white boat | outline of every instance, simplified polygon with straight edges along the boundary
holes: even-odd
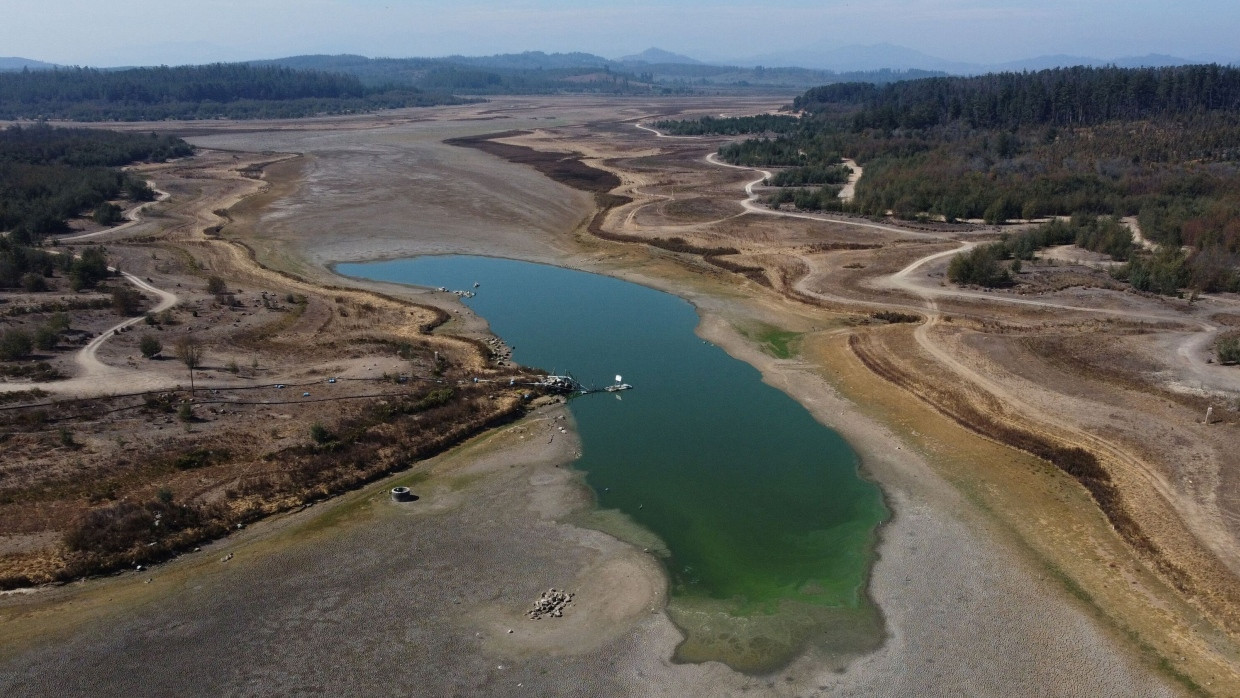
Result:
[[[616,375],[614,384],[605,387],[603,391],[610,392],[617,392],[630,389],[633,387],[629,384],[622,382],[622,376]]]

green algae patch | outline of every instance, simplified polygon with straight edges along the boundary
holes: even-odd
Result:
[[[742,334],[759,345],[767,354],[780,359],[789,359],[797,354],[797,343],[804,333],[784,330],[770,325],[759,325],[755,327],[739,328]]]

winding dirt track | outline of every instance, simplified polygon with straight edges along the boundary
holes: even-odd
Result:
[[[79,374],[64,380],[38,383],[30,382],[0,382],[0,392],[14,392],[35,388],[61,394],[109,394],[166,388],[176,384],[175,380],[149,372],[108,365],[97,358],[98,351],[108,340],[127,328],[143,321],[144,315],[125,320],[103,331],[77,352],[74,358]],[[60,239],[63,243],[90,239],[123,231],[141,222],[141,213],[154,204],[168,200],[170,194],[156,189],[158,196],[156,200],[144,203],[126,212],[127,223],[91,233]],[[128,272],[120,271],[121,276],[141,291],[158,297],[158,303],[148,312],[158,313],[173,307],[179,302],[178,296],[153,285]],[[155,182],[148,182],[153,188]]]
[[[170,196],[168,192],[156,189],[154,181],[148,179],[147,184],[156,192],[157,198],[134,207],[123,213],[128,222],[94,232],[61,238],[60,242],[73,242],[91,239],[124,231],[142,221],[141,215],[146,209],[158,203],[166,201]]]
[[[869,303],[863,305],[889,305],[895,308],[923,308],[930,311],[932,324],[937,322],[938,307],[935,299],[954,298],[1087,313],[1120,319],[1194,324],[1200,329],[1177,340],[1174,348],[1177,364],[1207,392],[1240,392],[1240,376],[1234,375],[1206,362],[1203,357],[1206,349],[1225,328],[1211,321],[1167,312],[1145,312],[1085,306],[1052,301],[1017,297],[1002,293],[988,293],[952,287],[932,285],[914,276],[914,272],[934,262],[973,248],[978,242],[963,242],[955,249],[930,253],[894,273],[870,281],[872,287],[903,291],[924,300],[921,307],[887,303]],[[771,172],[757,168],[733,165],[719,161],[713,152],[705,157],[708,163],[721,167],[757,171],[760,177],[745,184],[746,199],[739,201],[746,212],[826,222],[873,229],[930,240],[936,239],[945,242],[959,242],[943,235],[910,230],[881,224],[773,209],[758,204],[754,188],[771,176]],[[856,301],[823,294],[797,283],[796,290],[828,301],[862,305]],[[931,352],[928,328],[922,328],[917,335],[920,344]],[[942,352],[937,346],[934,353]]]
[[[76,354],[75,361],[82,373],[75,380],[97,383],[100,377],[116,369],[100,361],[97,357],[98,350],[108,339],[126,328],[143,321],[144,316],[138,316],[124,321],[106,330],[96,337]],[[125,279],[141,290],[158,296],[160,300],[149,312],[158,313],[175,306],[179,299],[175,294],[158,288],[127,272],[120,272]]]
[[[653,128],[645,126],[640,123],[635,123],[634,126],[639,129],[647,131],[654,134],[657,138],[690,140],[700,140],[701,136],[677,136],[665,134]]]
[[[847,181],[838,193],[838,197],[845,202],[851,202],[855,197],[856,184],[863,175],[863,168],[856,163],[854,159],[844,158],[843,163],[850,169],[851,173]]]
[[[764,182],[773,173],[758,168],[734,165],[720,161],[713,152],[704,158],[712,165],[729,168],[755,171],[761,174],[759,178],[749,182],[743,187],[748,197],[740,202],[747,212],[764,215],[771,215],[833,223],[839,223],[920,238],[940,238],[940,235],[864,221],[848,219],[832,218],[827,216],[770,209],[757,203],[759,195],[754,192],[754,187]]]
[[[1093,307],[1060,301],[1016,297],[1006,293],[987,293],[946,286],[924,274],[927,267],[978,246],[981,242],[953,240],[945,235],[917,234],[921,237],[959,245],[951,249],[933,251],[892,273],[869,280],[870,287],[900,291],[920,300],[918,308],[929,317],[911,333],[919,350],[962,382],[998,400],[1007,408],[991,416],[1019,428],[1028,428],[1054,435],[1062,443],[1081,447],[1098,457],[1112,475],[1126,481],[1124,488],[1129,506],[1140,507],[1148,519],[1149,530],[1160,529],[1159,544],[1182,550],[1188,565],[1205,565],[1191,574],[1201,589],[1209,589],[1215,574],[1225,574],[1225,553],[1209,542],[1230,539],[1225,522],[1237,518],[1215,500],[1186,502],[1175,482],[1154,464],[1122,443],[1081,425],[1071,414],[1024,398],[1019,387],[969,362],[952,343],[951,335],[938,331],[945,321],[939,307],[940,300],[955,299],[998,303],[1122,319],[1195,326],[1197,330],[1164,332],[1164,358],[1182,378],[1190,375],[1206,393],[1227,395],[1240,391],[1240,375],[1205,361],[1207,347],[1224,328],[1213,321],[1211,305],[1231,305],[1228,299],[1207,298],[1186,309],[1167,306],[1132,309]],[[823,221],[817,216],[759,208],[753,190],[769,173],[755,168],[742,168],[757,170],[763,177],[745,184],[746,199],[741,202],[747,212]],[[869,302],[833,297],[807,287],[808,274],[793,287],[810,296],[850,306],[900,306],[890,301]],[[848,221],[831,221],[837,223],[909,233],[900,229]],[[712,164],[733,168],[710,155],[705,159]],[[1202,555],[1223,555],[1216,559]]]
[[[74,359],[79,371],[74,377],[65,380],[46,382],[0,382],[0,392],[13,392],[36,388],[57,394],[90,395],[103,395],[163,389],[173,387],[179,382],[175,379],[155,373],[106,364],[97,358],[98,350],[111,338],[126,328],[143,321],[145,316],[138,316],[119,323],[102,332],[76,353]],[[127,272],[120,272],[124,278],[142,291],[158,296],[160,300],[149,312],[157,313],[175,306],[179,299],[176,295],[156,287]]]

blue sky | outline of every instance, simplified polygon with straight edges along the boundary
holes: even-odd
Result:
[[[1108,58],[1157,53],[1193,58],[1240,59],[1240,4],[1233,0],[879,0],[726,0],[616,1],[523,0],[501,3],[470,0],[47,0],[0,0],[0,56],[19,56],[58,63],[92,65],[167,64],[275,57],[303,53],[354,53],[390,56],[477,55],[528,50],[583,51],[614,57],[656,46],[710,60],[742,58],[809,46],[832,48],[857,44],[894,43],[950,60],[989,63],[1060,53]]]

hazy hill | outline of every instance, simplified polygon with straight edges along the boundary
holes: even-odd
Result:
[[[528,51],[523,53],[473,57],[456,55],[431,60],[440,60],[449,63],[500,69],[519,70],[545,69],[604,68],[613,62],[597,55],[580,52],[547,54],[541,51]]]
[[[1064,67],[1073,67],[1077,66],[1094,67],[1114,66],[1124,68],[1163,67],[1171,67],[1194,64],[1201,62],[1162,54],[1149,54],[1142,56],[1123,57],[1107,60],[1097,58],[1059,54],[1038,57],[988,66],[980,66],[976,72],[1003,72],[1036,71]]]
[[[859,72],[886,69],[901,70],[914,69],[958,74],[972,72],[979,67],[972,64],[950,61],[897,45],[883,43],[871,45],[854,45],[837,47],[821,44],[755,56],[738,62],[743,65],[792,66],[843,72]]]
[[[675,53],[652,47],[638,54],[630,55],[619,58],[617,62],[628,63],[667,64],[694,65],[700,65],[702,62],[684,55]]]
[[[20,71],[24,69],[35,70],[43,70],[57,68],[55,64],[29,59],[17,57],[0,57],[0,71]]]
[[[429,92],[408,87],[396,88],[367,86],[354,76],[339,72],[307,71],[281,66],[258,66],[236,63],[211,65],[105,70],[78,68],[0,72],[0,119],[62,119],[86,121],[228,118],[286,118],[460,102],[459,98],[443,92]]]
[[[534,52],[477,57],[453,56],[438,58],[369,58],[351,55],[298,56],[255,62],[251,64],[349,74],[371,87],[390,85],[477,95],[514,93],[521,94],[556,92],[666,93],[705,89],[778,89],[799,90],[818,85],[849,81],[860,81],[884,84],[894,81],[945,75],[938,71],[879,70],[859,72],[841,72],[796,68],[743,67],[706,64],[654,48],[638,55],[654,58],[669,56],[684,62],[613,61],[588,53],[551,54]]]
[[[1112,66],[1128,68],[1147,67],[1166,67],[1214,62],[1157,54],[1106,59],[1079,55],[1055,54],[994,64],[972,63],[947,60],[905,47],[884,43],[882,44],[833,47],[827,44],[820,44],[747,58],[736,62],[741,65],[793,66],[842,72],[886,69],[935,71],[957,75],[977,75],[992,72],[1010,72],[1033,71],[1076,66],[1097,67]]]

